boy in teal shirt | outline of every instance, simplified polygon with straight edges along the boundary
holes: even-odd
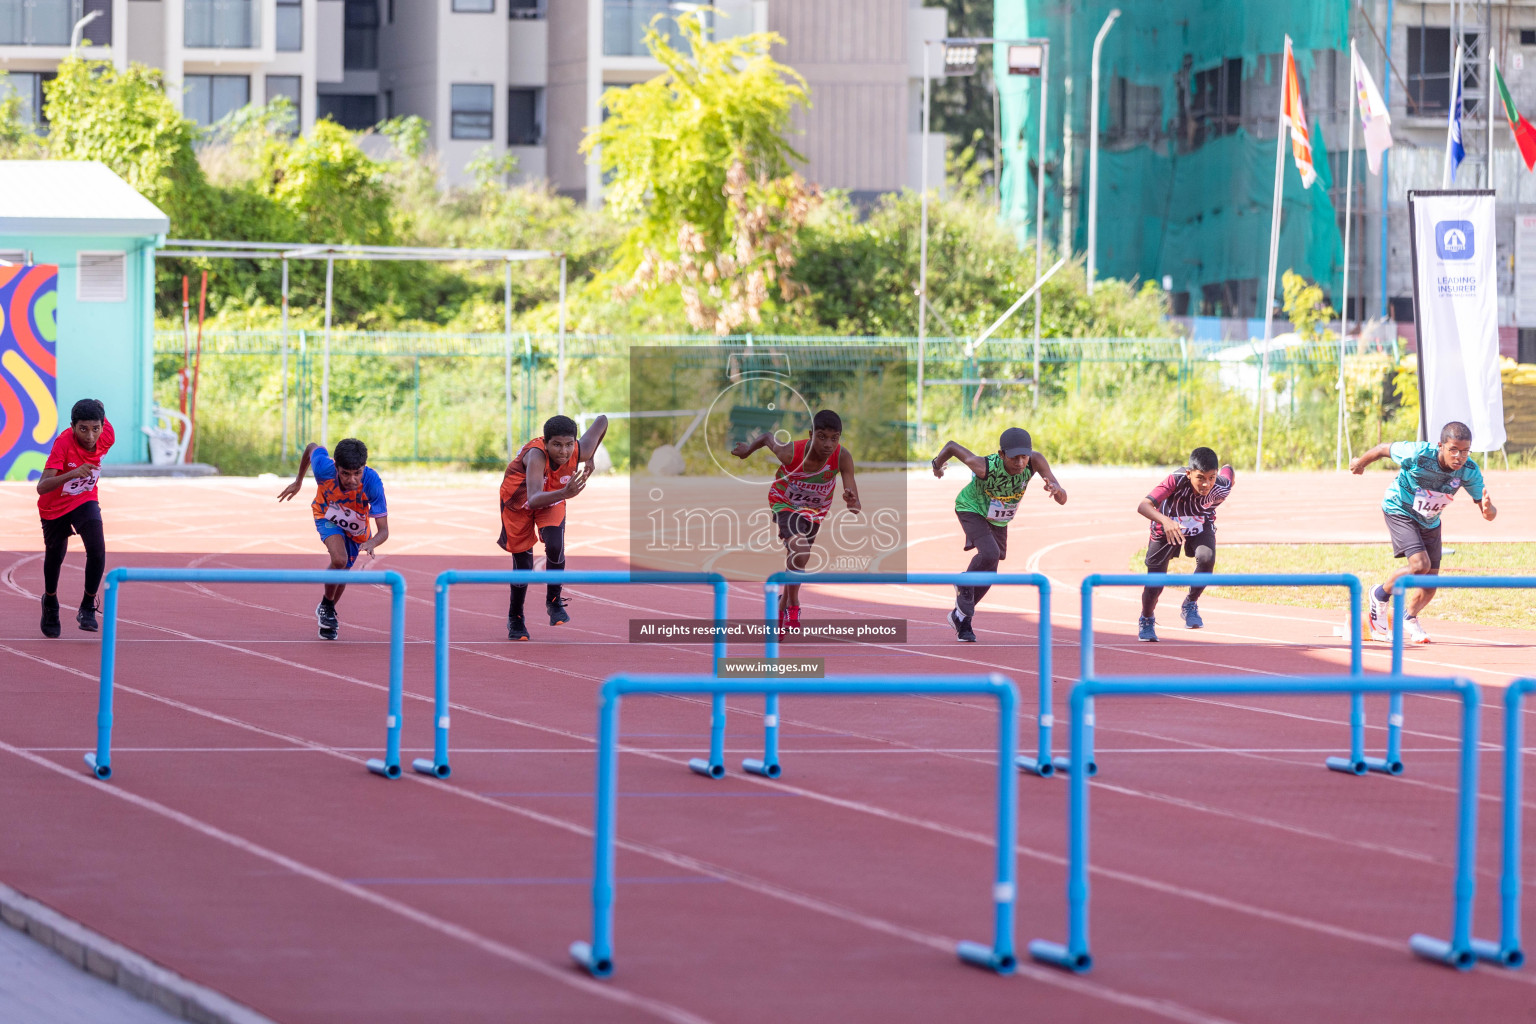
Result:
[[[1033,449],[1030,435],[1023,428],[1011,427],[1001,433],[998,452],[980,457],[957,443],[949,440],[931,462],[935,477],[943,477],[945,463],[952,458],[961,461],[973,474],[956,498],[955,510],[966,536],[965,550],[976,550],[966,572],[994,572],[1006,557],[1007,531],[1030,479],[1037,474],[1042,478],[1045,491],[1061,506],[1067,502],[1067,494],[1057,481],[1045,457]],[[957,586],[957,602],[947,617],[960,642],[975,642],[976,637],[971,625],[976,605],[990,588]]]
[[[1471,431],[1464,423],[1453,421],[1443,427],[1438,444],[1427,442],[1399,442],[1379,445],[1351,462],[1350,472],[1361,475],[1366,467],[1382,458],[1390,458],[1399,465],[1398,475],[1388,488],[1382,506],[1395,557],[1407,559],[1407,566],[1370,593],[1370,629],[1375,640],[1390,640],[1391,626],[1387,610],[1388,594],[1393,584],[1404,575],[1438,575],[1441,558],[1441,514],[1463,488],[1478,505],[1485,520],[1492,521],[1497,514],[1478,465],[1470,458]],[[1414,591],[1403,624],[1405,636],[1411,643],[1422,644],[1430,642],[1417,617],[1437,592],[1433,588]]]

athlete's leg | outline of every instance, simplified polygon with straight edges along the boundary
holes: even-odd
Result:
[[[1165,539],[1151,538],[1148,543],[1148,547],[1144,562],[1148,573],[1161,574],[1166,572],[1170,561],[1179,549],[1179,543],[1170,543]],[[1141,618],[1153,618],[1156,606],[1164,587],[1144,587],[1141,599]]]
[[[350,559],[346,537],[339,533],[333,533],[322,538],[330,558],[328,568],[332,570],[344,570],[348,568]],[[345,589],[345,584],[325,584],[323,597],[326,603],[333,607]]]
[[[1187,543],[1186,552],[1192,547],[1195,561],[1195,573],[1213,574],[1216,559],[1215,552],[1216,541],[1213,524],[1208,522],[1203,532]],[[1188,601],[1198,601],[1205,589],[1204,587],[1191,587],[1188,594]]]
[[[509,617],[521,617],[524,613],[527,585],[523,584],[510,584],[510,593]],[[512,554],[514,570],[532,570],[534,563],[533,548]]]
[[[565,567],[565,528],[563,524],[539,527],[539,536],[544,545],[547,571],[563,571]],[[552,584],[547,587],[546,602],[552,604],[561,598],[561,584]]]
[[[62,523],[58,520],[43,520],[44,546],[45,550],[43,564],[44,596],[56,596],[61,569],[67,553],[70,529],[67,523]]]
[[[968,549],[974,549],[974,554],[965,571],[995,573],[1006,554],[1006,527],[995,527],[983,517],[972,513],[957,513],[965,530]],[[957,609],[962,617],[968,619],[974,615],[976,606],[989,590],[991,586],[958,586],[957,591]]]

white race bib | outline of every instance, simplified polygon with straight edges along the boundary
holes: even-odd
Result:
[[[328,504],[326,510],[324,518],[328,521],[350,532],[356,533],[361,531],[365,524],[362,516],[352,509],[347,507],[334,504]]]
[[[77,478],[66,483],[63,488],[64,493],[71,496],[86,493],[97,485],[99,478],[99,469],[94,468],[86,477]]]
[[[1196,536],[1204,530],[1205,523],[1202,517],[1178,516],[1173,518],[1179,525],[1183,534],[1187,536]]]
[[[990,521],[1000,523],[1010,522],[1015,516],[1018,506],[1017,502],[1006,503],[997,499],[991,499],[986,519]]]
[[[1446,509],[1453,499],[1454,495],[1420,488],[1415,490],[1413,509],[1418,514],[1428,519],[1436,518]]]

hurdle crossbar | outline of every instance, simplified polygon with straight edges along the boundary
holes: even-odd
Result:
[[[987,586],[1002,585],[1034,587],[1039,593],[1037,753],[1035,757],[1019,755],[1017,766],[1043,778],[1066,768],[1066,758],[1052,758],[1052,657],[1051,584],[1043,574],[967,573],[803,573],[783,571],[770,575],[765,582],[765,621],[770,624],[776,622],[778,600],[784,586],[818,584]],[[743,770],[776,779],[783,773],[779,755],[779,693],[770,692],[765,695],[764,752],[762,759],[744,759]],[[780,642],[776,632],[769,629],[765,646],[765,657],[778,658]]]
[[[105,781],[112,776],[111,749],[120,587],[127,582],[252,583],[313,583],[343,585],[383,584],[391,587],[390,658],[385,758],[367,760],[368,771],[391,779],[399,777],[402,710],[406,582],[397,571],[285,570],[117,567],[106,573],[103,613],[96,751],[85,754],[84,759],[96,777]]]
[[[1403,625],[1407,590],[1413,589],[1536,589],[1536,577],[1487,577],[1424,575],[1409,575],[1399,578],[1392,587],[1392,675],[1403,675],[1404,639]],[[1401,764],[1401,731],[1404,723],[1403,696],[1400,692],[1389,696],[1388,759]]]
[[[996,697],[999,706],[996,859],[992,897],[994,905],[993,943],[959,942],[955,951],[963,962],[1005,975],[1016,971],[1015,933],[1017,806],[1017,778],[1014,764],[1017,736],[1017,691],[1013,681],[996,673],[985,676],[948,677],[928,676],[855,676],[836,679],[726,679],[709,676],[616,676],[606,680],[601,691],[595,816],[592,939],[571,944],[571,957],[596,978],[613,974],[613,922],[617,783],[620,703],[623,695],[694,693],[752,694],[777,692],[801,695],[900,694],[988,695]]]
[[[1354,574],[1148,574],[1090,574],[1082,583],[1080,678],[1097,679],[1094,663],[1093,592],[1098,587],[1209,587],[1310,586],[1347,588],[1350,598],[1350,675],[1363,676],[1362,623],[1363,586]],[[1351,693],[1350,720],[1350,752],[1348,757],[1328,757],[1324,763],[1332,770],[1358,776],[1374,770],[1395,775],[1403,771],[1401,760],[1396,751],[1391,748],[1385,758],[1367,758],[1364,749],[1365,712],[1363,692]],[[1092,755],[1094,710],[1091,698],[1086,707],[1088,731],[1088,774],[1097,774],[1097,764]]]
[[[484,584],[535,585],[628,585],[632,584],[707,585],[713,589],[713,615],[717,628],[714,635],[712,668],[727,653],[727,644],[722,627],[727,617],[728,588],[725,578],[717,573],[545,570],[468,571],[448,570],[439,574],[435,581],[434,674],[434,758],[412,760],[414,770],[440,778],[450,777],[449,750],[450,704],[449,693],[450,625],[450,588],[455,585]],[[694,772],[716,779],[724,777],[724,737],[726,725],[726,707],[723,692],[712,695],[709,759],[692,758],[688,765]]]
[[[1457,847],[1453,900],[1453,923],[1449,941],[1417,933],[1409,939],[1409,947],[1420,956],[1466,971],[1478,960],[1472,937],[1472,912],[1475,887],[1475,855],[1480,694],[1476,684],[1460,678],[1366,677],[1350,676],[1243,677],[1137,676],[1079,680],[1071,689],[1070,756],[1074,764],[1069,774],[1068,937],[1065,944],[1042,940],[1031,941],[1028,948],[1035,960],[1076,972],[1089,971],[1093,962],[1089,946],[1088,917],[1089,884],[1088,789],[1086,773],[1077,769],[1089,752],[1084,709],[1094,696],[1126,696],[1164,694],[1242,694],[1389,693],[1393,691],[1456,693],[1463,705],[1457,813]]]

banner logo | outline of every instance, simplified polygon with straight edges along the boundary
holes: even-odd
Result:
[[[1438,222],[1435,227],[1435,237],[1437,254],[1441,260],[1471,260],[1475,253],[1473,224],[1464,220],[1449,220]]]

